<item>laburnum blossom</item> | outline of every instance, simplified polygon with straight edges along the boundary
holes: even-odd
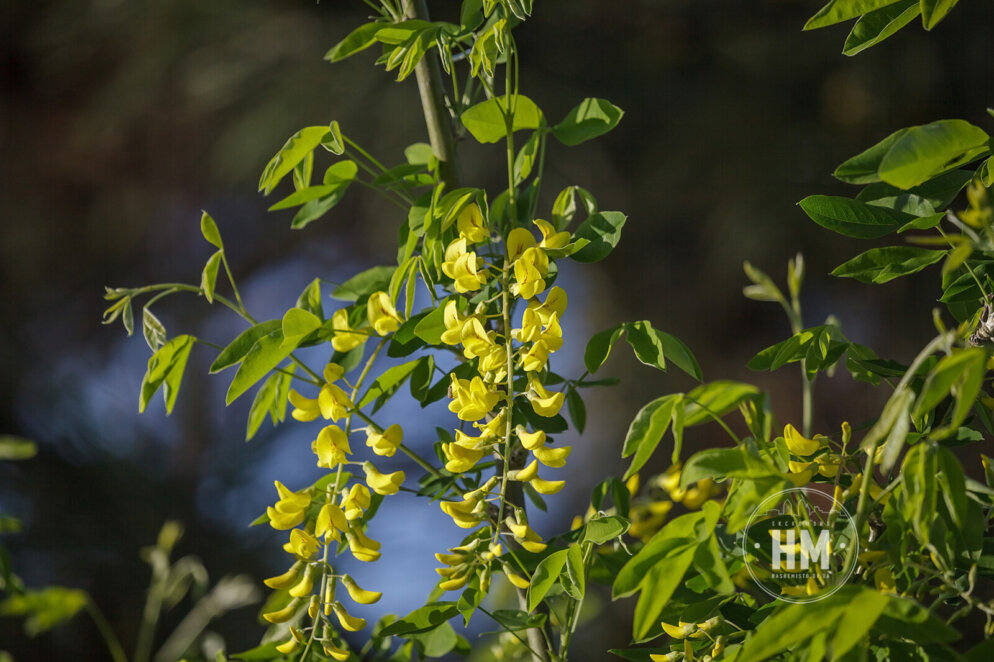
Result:
[[[367,623],[365,619],[353,616],[349,614],[341,602],[335,601],[332,606],[334,612],[342,628],[347,631],[355,632],[365,628]]]
[[[514,228],[509,233],[506,241],[507,259],[512,263],[521,257],[527,249],[536,246],[536,242],[532,233],[528,230],[524,228]]]
[[[348,521],[341,507],[333,503],[327,503],[322,506],[319,512],[315,525],[315,536],[320,537],[324,536],[326,542],[330,540],[340,540],[340,534],[348,531],[349,527]]]
[[[397,493],[405,478],[405,474],[402,470],[387,474],[380,473],[372,463],[367,461],[363,464],[367,485],[375,492],[380,495],[388,495]]]
[[[492,391],[486,386],[481,378],[477,376],[471,380],[459,379],[453,375],[451,379],[450,394],[453,399],[449,404],[449,409],[463,421],[476,421],[482,418],[493,409],[500,397],[496,391]]]
[[[348,520],[353,520],[362,517],[364,510],[370,507],[371,497],[367,487],[359,483],[354,483],[351,488],[342,501],[341,506]]]
[[[311,534],[304,530],[295,528],[291,531],[289,541],[283,546],[284,550],[300,559],[305,561],[310,559],[316,554],[320,547],[320,542]]]
[[[368,538],[360,528],[353,527],[346,535],[349,545],[350,551],[356,559],[365,562],[372,562],[378,560],[382,554],[379,551],[381,544],[377,541]]]
[[[470,244],[478,243],[486,240],[489,236],[486,225],[480,207],[475,203],[470,203],[461,210],[457,218],[457,229],[461,238],[463,238]]]
[[[358,604],[373,604],[379,601],[382,596],[381,592],[366,590],[361,587],[351,576],[346,574],[342,578],[342,583],[346,588],[351,599]]]
[[[379,291],[372,294],[367,301],[367,314],[370,324],[378,335],[382,336],[395,331],[399,328],[403,321],[386,292]]]
[[[317,467],[332,469],[347,460],[347,456],[352,454],[347,435],[338,425],[328,425],[321,430],[316,438],[312,443],[312,450],[318,457]]]
[[[349,322],[347,309],[338,309],[332,316],[332,329],[334,332],[331,342],[334,349],[339,352],[348,352],[364,342],[367,338],[366,334],[354,332]]]
[[[335,421],[345,417],[353,405],[347,394],[337,385],[328,381],[321,388],[317,398],[307,398],[291,388],[288,396],[290,403],[295,407],[291,413],[292,417],[298,421],[307,422],[315,420],[318,416]]]
[[[464,322],[461,331],[461,341],[464,347],[463,353],[465,357],[470,359],[489,354],[495,346],[495,332],[486,330],[479,319],[475,317],[469,317]]]
[[[564,231],[560,232],[556,231],[554,226],[548,221],[536,218],[533,222],[539,229],[543,239],[538,243],[539,247],[546,249],[557,249],[565,247],[569,242],[571,237],[570,233]]]
[[[374,453],[380,456],[389,457],[393,456],[403,441],[403,430],[399,424],[393,424],[381,432],[371,427],[366,429],[367,438],[366,445],[372,449]]]
[[[467,240],[462,237],[451,242],[446,248],[442,268],[443,273],[453,279],[455,290],[460,293],[475,291],[487,282],[486,272],[483,267],[483,260],[472,251],[467,251]]]
[[[545,417],[552,417],[556,415],[562,407],[565,397],[563,393],[559,392],[550,392],[545,387],[537,378],[533,373],[529,377],[529,389],[526,393],[526,396],[530,402],[536,414]]]
[[[527,551],[534,553],[539,553],[545,550],[547,546],[539,535],[525,522],[517,522],[509,518],[505,522],[516,541]]]
[[[514,272],[515,282],[511,287],[512,293],[524,299],[530,299],[539,293],[545,290],[546,284],[544,280],[548,273],[549,263],[548,257],[542,248],[530,247],[525,249],[521,256],[514,261]]]
[[[483,585],[489,579],[488,565],[493,559],[498,558],[502,555],[502,546],[498,543],[491,543],[485,551],[478,551],[483,541],[478,538],[469,543],[459,547],[450,548],[448,553],[436,553],[436,560],[448,567],[442,568],[437,568],[436,572],[445,579],[439,584],[439,588],[446,591],[458,590],[467,584],[470,579],[475,575],[479,567],[483,567],[483,576],[488,579],[481,579],[481,589],[487,591]]]
[[[561,320],[567,307],[568,299],[566,292],[558,286],[553,286],[549,291],[544,302],[539,303],[538,299],[534,299],[528,302],[527,310],[532,310],[538,317],[541,324],[549,326],[551,317],[554,313]]]
[[[458,302],[454,299],[450,299],[446,304],[443,310],[443,321],[445,329],[441,335],[442,342],[449,345],[455,345],[462,342],[462,329],[464,322],[472,316],[460,314]]]
[[[440,506],[441,510],[451,517],[456,525],[462,528],[473,528],[480,524],[486,513],[486,505],[482,498],[475,496],[468,498],[465,494],[462,501],[441,501]]]
[[[455,442],[442,444],[442,449],[446,459],[445,469],[453,473],[462,473],[472,468],[475,464],[481,460],[485,453],[485,450],[471,447]],[[469,439],[475,439],[470,436]]]
[[[311,498],[306,492],[293,492],[279,481],[275,481],[275,485],[280,498],[273,506],[267,508],[267,515],[273,528],[280,530],[290,529],[301,523],[311,502]]]
[[[792,424],[786,424],[783,435],[787,446],[791,453],[800,456],[806,456],[811,455],[827,444],[827,438],[818,435],[813,439],[806,439]]]

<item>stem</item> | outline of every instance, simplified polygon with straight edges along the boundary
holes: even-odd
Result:
[[[442,81],[439,62],[433,55],[421,59],[415,70],[417,81],[430,142],[435,156],[439,160],[438,173],[442,181],[450,190],[458,187],[458,179],[455,138],[449,117],[444,105]],[[410,19],[430,20],[425,0],[403,0],[404,15]]]
[[[103,613],[93,601],[91,597],[87,595],[85,604],[85,608],[95,624],[104,640],[111,655],[113,662],[129,662],[120,642]]]

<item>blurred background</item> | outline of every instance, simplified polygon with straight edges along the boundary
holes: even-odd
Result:
[[[246,525],[276,499],[271,480],[304,486],[317,476],[309,446],[315,430],[294,422],[243,443],[248,397],[223,408],[229,374],[207,377],[212,352],[196,347],[174,413],[167,418],[159,398],[139,417],[137,392],[149,353],[143,339],[100,324],[103,287],[174,281],[196,282],[211,249],[199,236],[200,209],[207,209],[218,222],[248,308],[260,319],[279,317],[315,275],[337,282],[362,268],[391,262],[400,214],[360,188],[351,189],[340,207],[302,232],[289,229],[290,213],[270,213],[255,184],[266,161],[298,128],[338,120],[344,131],[385,163],[400,163],[404,145],[427,139],[413,78],[401,84],[373,65],[373,50],[332,67],[321,57],[367,16],[363,3],[302,0],[43,0],[4,3],[0,11],[0,248],[3,296],[0,300],[0,432],[35,438],[42,452],[29,462],[0,466],[1,509],[25,519],[25,532],[4,539],[27,586],[59,584],[87,589],[131,649],[150,572],[138,555],[168,518],[182,521],[188,531],[177,552],[201,557],[213,579],[244,572],[257,580],[283,571],[282,535]],[[584,96],[606,97],[627,112],[617,131],[574,149],[551,146],[540,212],[546,216],[559,189],[573,183],[593,191],[602,207],[630,215],[621,244],[607,260],[592,266],[567,265],[559,282],[571,295],[557,371],[576,377],[588,335],[622,321],[645,319],[688,342],[709,378],[752,380],[770,392],[781,423],[800,421],[796,371],[752,373],[744,366],[752,355],[790,333],[778,307],[742,298],[744,259],[784,282],[787,259],[803,251],[809,268],[803,299],[808,326],[835,313],[850,338],[905,362],[931,337],[930,310],[940,291],[935,271],[878,287],[834,279],[827,272],[867,246],[826,232],[809,221],[795,204],[809,193],[854,194],[829,176],[837,164],[902,126],[959,117],[991,130],[985,107],[994,106],[991,4],[965,1],[930,35],[917,24],[853,59],[840,55],[847,27],[801,33],[820,0],[578,0],[536,3],[535,17],[516,33],[522,52],[522,87],[555,122]],[[535,526],[545,536],[566,529],[606,471],[623,472],[619,447],[632,416],[648,399],[692,387],[688,378],[643,367],[619,347],[601,373],[623,377],[619,388],[588,393],[589,429],[573,442],[567,486]],[[457,544],[461,534],[441,512],[401,495],[387,500],[370,533],[389,542],[379,563],[350,568],[362,585],[386,592],[382,603],[360,614],[405,613],[421,603],[435,581],[433,552]],[[17,621],[0,618],[0,645],[20,660],[100,660],[106,651],[89,619],[83,618],[29,642]],[[185,332],[224,345],[243,327],[236,318],[196,297],[178,295],[154,308],[171,335]],[[815,429],[833,434],[842,420],[863,421],[883,398],[841,374],[821,382]],[[581,630],[575,650],[626,644],[630,629],[621,610],[604,603],[605,615]],[[465,145],[461,175],[465,184],[501,190],[502,153]],[[386,408],[383,419],[404,422],[413,446],[431,447],[434,424],[448,425],[446,409]],[[214,625],[233,652],[254,646],[261,633],[252,607],[226,616]],[[685,450],[723,442],[706,428],[689,432]],[[428,2],[443,18],[455,3]],[[664,450],[651,469],[665,469]]]

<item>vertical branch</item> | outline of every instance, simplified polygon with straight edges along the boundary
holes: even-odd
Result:
[[[450,118],[444,103],[442,81],[439,61],[435,56],[427,55],[416,66],[415,71],[430,142],[435,156],[439,162],[439,173],[442,180],[450,190],[458,186],[458,175],[456,159],[456,146]],[[430,20],[425,0],[403,0],[404,14],[408,19]]]

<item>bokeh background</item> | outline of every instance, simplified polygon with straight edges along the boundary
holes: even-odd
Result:
[[[360,269],[390,262],[399,212],[356,187],[332,213],[301,232],[289,229],[289,213],[269,213],[255,186],[265,162],[297,128],[338,120],[346,132],[385,162],[400,163],[404,145],[426,139],[413,79],[401,84],[373,65],[372,51],[332,67],[321,56],[369,13],[361,2],[290,0],[42,0],[3,3],[0,13],[0,249],[3,296],[0,300],[0,432],[36,438],[42,453],[30,462],[0,466],[0,505],[26,520],[26,532],[4,538],[27,585],[59,584],[86,588],[105,611],[129,649],[134,643],[149,572],[137,554],[167,519],[181,520],[188,531],[177,552],[200,556],[214,579],[241,572],[257,579],[283,570],[279,535],[246,525],[274,499],[272,479],[299,485],[314,478],[309,428],[293,423],[243,443],[248,397],[223,408],[229,374],[207,377],[210,351],[195,349],[174,414],[167,418],[159,400],[139,417],[136,396],[149,351],[142,339],[100,324],[103,287],[175,281],[195,282],[211,249],[197,231],[201,208],[217,218],[247,304],[258,318],[278,317],[315,275],[335,282]],[[802,34],[800,26],[820,5],[819,0],[575,0],[536,3],[535,16],[517,34],[522,54],[522,88],[555,120],[586,95],[608,98],[627,112],[616,132],[577,148],[551,147],[541,209],[547,214],[557,190],[574,183],[593,191],[602,207],[630,214],[621,244],[604,263],[565,269],[560,283],[570,292],[566,348],[556,356],[563,374],[578,375],[588,335],[621,321],[645,319],[689,342],[707,377],[750,380],[769,390],[782,422],[799,421],[796,372],[753,374],[743,366],[755,352],[787,336],[788,327],[777,306],[744,300],[742,262],[748,259],[783,283],[787,258],[803,251],[809,268],[803,303],[809,326],[837,314],[850,338],[904,362],[930,337],[930,309],[940,292],[934,271],[874,288],[826,275],[866,245],[829,234],[807,220],[795,203],[810,193],[853,193],[829,176],[835,165],[901,126],[961,117],[991,130],[985,107],[994,106],[993,10],[989,1],[966,0],[930,35],[916,25],[853,59],[840,55],[846,27]],[[607,471],[621,472],[620,443],[635,411],[653,397],[692,386],[685,377],[645,368],[619,347],[602,372],[623,377],[620,387],[590,394],[588,432],[575,440],[566,490],[538,521],[542,534],[562,530],[585,509],[590,489]],[[374,537],[393,540],[380,563],[353,569],[360,581],[387,593],[369,616],[415,608],[435,582],[433,552],[458,543],[459,533],[442,513],[402,496],[388,500],[373,528]],[[84,617],[30,642],[15,621],[0,619],[0,646],[20,660],[98,660],[107,657],[95,629]],[[224,343],[242,328],[236,318],[191,296],[166,301],[154,309],[169,329]],[[870,416],[882,397],[841,375],[820,382],[816,427],[831,434],[842,420],[858,422]],[[611,606],[602,595],[603,614],[581,630],[576,651],[627,643],[626,604]],[[462,181],[500,191],[503,163],[499,151],[464,146]],[[421,412],[399,406],[384,415],[405,422],[413,445],[430,446],[434,424],[446,424],[445,407]],[[255,608],[226,616],[214,625],[234,652],[258,643]],[[721,441],[704,428],[688,435],[689,449]],[[429,7],[443,16],[457,4],[435,0]]]

